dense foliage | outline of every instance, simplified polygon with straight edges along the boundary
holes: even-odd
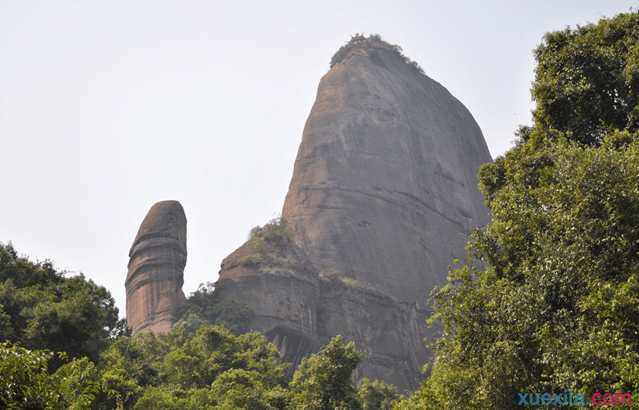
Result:
[[[192,337],[184,327],[177,327],[168,332],[155,335],[150,331],[133,337],[123,337],[116,341],[102,357],[100,382],[103,392],[93,407],[97,409],[112,409],[118,406],[137,409],[202,409],[217,406],[221,408],[281,408],[285,400],[285,390],[288,382],[283,372],[288,366],[274,364],[279,355],[275,347],[267,342],[265,338],[256,332],[247,333],[236,337],[223,327],[203,327]]]
[[[280,364],[278,350],[257,332],[245,332],[242,327],[253,312],[244,304],[213,299],[213,284],[201,285],[182,308],[183,317],[170,332],[155,334],[150,331],[132,337],[125,329],[125,323],[117,319],[117,310],[108,291],[81,276],[65,277],[64,272],[57,272],[49,261],[32,263],[25,257],[18,257],[14,247],[0,244],[0,336],[8,342],[0,343],[0,409],[74,409],[78,410],[145,409],[314,409],[389,409],[398,399],[394,387],[378,381],[364,383],[360,389],[352,382],[352,373],[362,357],[352,343],[345,346],[341,337],[336,337],[318,353],[305,360],[291,380],[284,374],[291,364]],[[254,238],[267,238],[267,242],[286,240],[288,227],[278,219],[254,233]],[[236,334],[221,326],[210,326],[215,323],[229,325]]]
[[[64,352],[73,358],[88,357],[91,361],[96,362],[101,352],[108,348],[111,339],[126,330],[125,322],[118,319],[118,310],[109,292],[81,275],[66,277],[64,272],[55,271],[50,261],[32,263],[25,257],[19,257],[13,246],[0,244],[0,341],[9,341],[30,349],[48,349],[59,352]],[[58,358],[52,358],[52,367],[56,367],[62,363]]]
[[[629,393],[639,398],[639,137],[636,124],[637,106],[636,55],[639,45],[639,16],[634,12],[584,27],[548,34],[536,52],[538,68],[532,95],[537,103],[533,127],[522,127],[517,145],[493,164],[484,165],[480,173],[480,185],[494,219],[487,228],[474,232],[469,245],[470,259],[449,275],[449,284],[433,293],[434,321],[443,323],[445,334],[432,345],[436,353],[427,382],[411,399],[403,402],[400,408],[507,409],[517,408],[521,393],[563,393],[569,389],[590,399],[592,393]]]
[[[319,355],[315,355],[307,359],[303,359],[296,372],[291,383],[291,389],[293,393],[292,408],[301,409],[320,409],[324,410],[337,409],[362,409],[361,403],[357,394],[357,389],[351,380],[351,375],[362,358],[361,354],[355,351],[353,341],[344,347],[342,336],[337,336],[325,347]]]
[[[97,392],[97,384],[92,378],[94,374],[94,365],[86,358],[72,361],[61,366],[51,375],[48,371],[50,362],[55,355],[47,351],[31,351],[6,343],[0,343],[0,399],[0,408],[9,410],[14,409],[47,409],[52,410],[87,409]],[[58,359],[65,361],[66,355],[58,353]]]
[[[399,401],[399,398],[396,387],[383,381],[376,380],[372,382],[364,377],[361,386],[360,385],[358,394],[362,402],[362,410],[392,410]]]
[[[537,104],[534,116],[536,126],[560,131],[569,138],[591,146],[599,146],[603,141],[603,136],[617,129],[635,132],[639,126],[639,16],[636,12],[619,15],[611,19],[602,19],[600,23],[549,33],[544,38],[544,42],[534,51],[537,60],[536,79],[532,89],[532,95]]]
[[[177,327],[185,327],[190,333],[194,333],[202,326],[215,326],[220,325],[224,326],[236,335],[246,333],[249,329],[249,324],[254,314],[253,310],[244,301],[220,301],[214,298],[214,284],[209,283],[205,284],[201,284],[196,291],[191,294],[184,304],[181,305],[178,311],[178,315],[179,319],[175,325]]]
[[[276,348],[257,332],[250,332],[236,337],[223,327],[201,327],[193,337],[181,326],[155,336],[151,331],[132,337],[122,337],[104,354],[100,369],[101,393],[93,404],[93,409],[195,409],[313,409],[317,410],[342,409],[388,409],[398,398],[392,387],[384,383],[367,381],[360,390],[352,381],[351,376],[361,357],[352,343],[345,346],[341,337],[336,337],[318,353],[305,360],[295,373],[291,383],[283,372],[291,365],[275,363],[279,355]]]

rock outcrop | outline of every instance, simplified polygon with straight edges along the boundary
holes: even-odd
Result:
[[[186,218],[182,205],[176,201],[163,201],[155,204],[149,211],[142,223],[129,253],[128,275],[125,282],[126,296],[127,323],[132,329],[133,334],[150,329],[157,333],[168,331],[177,320],[177,308],[185,299],[182,289],[183,281],[183,273],[187,258],[186,241]]]
[[[365,282],[403,302],[425,304],[433,287],[445,284],[447,267],[456,258],[464,259],[467,236],[471,229],[489,222],[488,211],[483,202],[483,196],[477,188],[479,165],[492,161],[481,131],[468,110],[442,86],[409,66],[393,50],[371,47],[355,47],[345,59],[321,79],[315,104],[306,123],[291,182],[282,213],[296,233],[295,242],[307,251],[314,265],[321,270],[338,269],[341,275]]]
[[[249,241],[224,260],[215,292],[217,298],[245,301],[255,312],[251,327],[262,332],[279,348],[284,360],[295,364],[340,333],[369,356],[358,368],[356,378],[383,379],[398,386],[399,390],[418,387],[417,376],[430,355],[423,338],[432,338],[434,330],[426,327],[425,320],[429,315],[427,301],[432,288],[446,284],[447,268],[455,258],[465,258],[465,246],[471,229],[488,223],[489,215],[477,186],[477,174],[481,164],[492,161],[481,131],[468,110],[441,85],[424,75],[394,47],[374,37],[340,50],[341,58],[321,80],[316,100],[306,124],[282,214],[293,233],[264,251]]]

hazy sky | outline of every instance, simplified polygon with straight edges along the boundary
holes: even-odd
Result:
[[[124,1],[0,0],[0,243],[12,242],[19,253],[38,260],[51,259],[58,268],[85,275],[111,291],[123,317],[125,313],[125,282],[129,249],[143,219],[153,203],[171,198],[182,202],[188,219],[188,254],[184,290],[187,295],[203,282],[216,280],[221,260],[242,244],[253,226],[262,225],[281,211],[306,118],[311,110],[319,80],[328,71],[331,55],[357,32],[378,33],[389,43],[401,45],[405,55],[418,62],[429,76],[443,85],[470,110],[483,132],[493,156],[501,155],[510,147],[517,125],[530,123],[530,89],[534,67],[533,50],[546,32],[598,21],[638,6],[637,0],[347,1],[263,1],[128,0]]]

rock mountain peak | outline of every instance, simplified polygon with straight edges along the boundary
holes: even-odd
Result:
[[[468,110],[441,85],[424,74],[420,67],[402,54],[401,48],[384,42],[377,34],[343,45],[332,58],[330,71],[321,79],[314,104],[304,128],[280,222],[287,222],[288,226],[270,224],[225,259],[213,295],[219,300],[243,301],[255,312],[249,327],[260,331],[281,350],[282,359],[295,365],[339,333],[370,357],[359,365],[355,377],[384,380],[397,385],[400,391],[418,386],[417,377],[430,355],[423,339],[437,331],[426,327],[425,320],[429,315],[427,301],[433,288],[445,284],[449,263],[465,256],[465,244],[470,231],[489,222],[488,210],[477,187],[479,166],[492,160],[480,130]],[[186,217],[177,203],[158,203],[151,209],[132,247],[127,282],[127,315],[132,326],[162,330],[174,323],[171,309],[158,304],[155,312],[139,314],[162,298],[156,277],[170,284],[173,304],[183,300],[181,274],[186,258]],[[161,240],[163,249],[171,254],[169,268],[155,272],[151,268],[160,257],[152,255],[148,241]],[[179,223],[156,230],[156,211]]]
[[[416,387],[418,374],[430,355],[423,340],[433,332],[425,326],[427,303],[431,290],[446,283],[447,267],[455,258],[464,258],[467,236],[471,230],[489,222],[488,210],[477,187],[479,166],[492,160],[480,129],[466,108],[442,86],[425,75],[419,66],[402,55],[400,48],[382,41],[379,36],[371,35],[364,41],[346,44],[333,57],[330,70],[320,81],[315,102],[305,125],[282,215],[293,232],[285,246],[287,254],[297,254],[298,268],[274,270],[264,261],[246,265],[246,255],[256,251],[251,240],[224,260],[216,288],[217,298],[244,301],[257,312],[250,326],[263,332],[278,346],[285,360],[297,363],[339,333],[371,356],[358,369],[357,378],[383,379],[403,389]]]

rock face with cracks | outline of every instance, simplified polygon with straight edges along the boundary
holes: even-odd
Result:
[[[129,253],[128,275],[125,282],[126,296],[127,323],[132,329],[133,334],[150,329],[157,333],[168,331],[177,320],[177,310],[180,304],[186,300],[182,291],[183,273],[187,258],[186,241],[186,218],[182,205],[176,201],[161,201],[152,206],[141,225]]]
[[[292,231],[289,237],[258,251],[251,239],[223,261],[215,293],[218,298],[244,301],[256,312],[251,327],[262,332],[280,349],[283,359],[295,365],[339,333],[367,353],[367,358],[357,367],[356,378],[380,379],[397,385],[400,392],[418,386],[418,375],[430,356],[424,338],[432,339],[437,329],[428,329],[424,321],[429,315],[427,301],[433,287],[445,285],[449,264],[466,256],[464,248],[472,228],[485,225],[490,219],[477,185],[479,165],[492,161],[480,129],[467,109],[442,86],[408,63],[393,46],[370,38],[360,44],[353,45],[321,80],[314,105],[305,126],[282,216],[287,220]]]
[[[479,165],[492,161],[480,129],[466,108],[438,83],[412,69],[391,50],[371,47],[356,48],[321,80],[316,101],[306,124],[293,175],[282,213],[296,233],[295,243],[306,250],[314,265],[321,270],[338,269],[341,275],[368,283],[402,302],[425,304],[433,287],[446,284],[447,266],[456,258],[463,259],[467,235],[472,228],[488,223],[488,211],[483,204],[483,196],[477,188]]]

